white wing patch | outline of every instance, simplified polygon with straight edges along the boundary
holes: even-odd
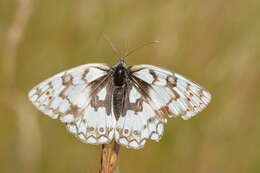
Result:
[[[129,99],[130,103],[137,103],[135,102],[143,96],[137,91],[137,90],[134,86],[130,91],[129,95]]]
[[[84,142],[94,144],[107,143],[113,139],[113,136],[115,124],[115,118],[112,112],[107,109],[106,105],[101,103],[105,102],[107,91],[111,85],[105,85],[104,82],[108,83],[109,79],[106,79],[110,69],[107,65],[101,64],[86,64],[60,73],[44,81],[35,87],[29,92],[28,96],[31,101],[38,109],[52,118],[58,118],[63,122],[67,124],[68,130]],[[91,105],[91,100],[96,94],[97,98]],[[99,108],[99,104],[101,104]]]
[[[148,89],[147,94],[153,102],[155,108],[162,114],[168,115],[170,117],[176,116],[180,116],[186,120],[192,117],[204,109],[211,100],[211,96],[209,92],[199,85],[192,81],[178,74],[155,66],[149,65],[135,65],[130,68],[132,75],[140,79],[146,83],[150,86],[149,91]]]

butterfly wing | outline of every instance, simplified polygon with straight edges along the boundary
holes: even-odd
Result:
[[[208,91],[207,91],[194,82],[176,73],[151,65],[137,65],[129,67],[129,74],[130,82],[128,82],[128,89],[125,104],[125,110],[117,122],[115,134],[116,142],[129,148],[138,149],[143,147],[147,139],[159,141],[163,134],[164,129],[163,124],[167,122],[165,116],[174,117],[180,116],[185,120],[190,118],[205,108],[210,101],[211,97]]]
[[[88,143],[96,144],[107,143],[113,139],[115,123],[115,118],[111,110],[111,103],[112,95],[110,90],[112,89],[111,68],[104,64],[85,64],[60,73],[40,83],[29,92],[28,96],[30,100],[40,111],[54,119],[58,118],[67,125],[68,130],[82,141]]]
[[[188,79],[181,75],[158,67],[150,65],[136,65],[129,68],[132,76],[136,78],[140,79],[151,86],[150,87],[147,93],[152,101],[154,102],[154,106],[157,110],[163,114],[167,115],[170,117],[175,117],[180,116],[186,120],[192,117],[205,108],[211,100],[211,96],[209,92],[198,84]]]
[[[150,138],[154,140],[159,141],[163,133],[163,124],[166,120],[159,116],[158,116],[155,109],[151,105],[149,100],[147,99],[146,94],[140,86],[137,86],[134,81],[128,81],[126,88],[126,94],[124,98],[124,107],[122,113],[117,122],[115,132],[115,138],[118,143],[128,148],[139,149],[143,147],[146,142],[146,139]]]

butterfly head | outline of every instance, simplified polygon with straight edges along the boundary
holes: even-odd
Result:
[[[124,68],[126,65],[126,63],[124,58],[120,58],[118,65],[119,64],[121,64]]]

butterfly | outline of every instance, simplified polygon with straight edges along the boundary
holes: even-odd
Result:
[[[118,64],[112,67],[105,64],[95,63],[82,65],[57,74],[39,84],[30,91],[28,95],[29,100],[42,112],[54,119],[60,119],[61,122],[65,123],[68,130],[84,143],[95,144],[103,144],[110,143],[113,139],[119,144],[131,149],[139,149],[143,147],[148,139],[159,141],[163,135],[164,125],[167,121],[167,117],[180,117],[186,120],[192,117],[201,111],[207,106],[211,99],[210,93],[198,84],[177,73],[152,65],[135,65],[127,67],[124,59],[120,59]]]

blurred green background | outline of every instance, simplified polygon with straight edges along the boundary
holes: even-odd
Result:
[[[201,84],[212,93],[213,99],[207,108],[197,116],[188,121],[177,119],[171,119],[166,126],[165,133],[160,143],[149,141],[142,150],[129,150],[122,147],[120,151],[120,172],[125,173],[157,173],[176,172],[181,173],[255,173],[260,172],[260,80],[260,0],[217,0],[213,1],[205,0],[167,0],[163,1],[149,0],[138,1],[134,0],[99,0],[93,1],[79,0],[75,1],[31,0],[0,0],[0,55],[1,61],[0,88],[0,173],[29,173],[33,172],[46,173],[75,173],[97,172],[99,168],[101,147],[84,144],[79,141],[68,132],[63,124],[40,113],[28,101],[26,95],[29,90],[41,81],[54,74],[77,65],[94,62],[101,62],[114,65],[118,60],[109,45],[101,36],[102,31],[107,34],[122,53],[147,41],[154,40],[160,40],[160,44],[148,46],[127,57],[127,63],[131,65],[144,63],[158,65],[180,73]]]

